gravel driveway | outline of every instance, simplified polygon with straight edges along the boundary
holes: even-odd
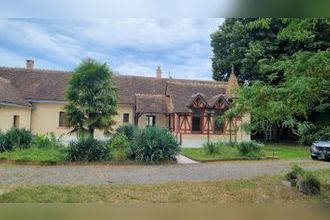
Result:
[[[220,162],[178,165],[152,165],[148,166],[144,165],[138,166],[134,165],[118,166],[95,165],[85,166],[28,166],[6,165],[0,165],[0,184],[20,185],[23,184],[144,184],[170,182],[193,181],[210,181],[267,175],[274,175],[288,170],[292,162],[296,162],[303,167],[309,169],[321,169],[330,168],[330,163],[328,162],[305,160],[293,161],[273,160],[271,161],[252,161]]]

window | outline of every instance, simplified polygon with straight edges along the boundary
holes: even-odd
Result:
[[[59,127],[67,127],[66,114],[65,112],[60,112],[59,115]]]
[[[123,116],[123,123],[128,123],[129,121],[129,113],[124,113]]]
[[[147,115],[146,118],[146,125],[149,126],[155,126],[156,117],[153,115]]]
[[[222,120],[216,119],[224,113],[220,110],[216,110],[215,112],[214,123],[214,130],[215,134],[220,134],[224,132],[224,122],[220,121]]]
[[[194,109],[192,115],[192,131],[201,131],[201,110],[199,109]]]
[[[13,118],[13,127],[15,128],[19,128],[19,115],[14,115]]]

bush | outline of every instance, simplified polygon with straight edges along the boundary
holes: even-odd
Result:
[[[206,154],[211,154],[209,155],[220,153],[221,151],[221,147],[224,145],[220,142],[207,142],[203,144],[203,148]]]
[[[299,178],[300,177],[304,175],[304,170],[300,167],[297,165],[295,164],[291,166],[291,171],[285,175],[286,180],[290,181],[291,185],[292,186],[296,186]]]
[[[51,133],[49,136],[45,135],[34,135],[32,142],[32,146],[38,148],[62,148],[63,146],[60,142],[56,137],[54,133]]]
[[[135,132],[137,131],[137,127],[134,125],[130,124],[126,124],[126,125],[119,126],[116,130],[117,133],[119,133],[123,134],[127,137],[128,141],[132,141],[134,137]]]
[[[32,141],[32,137],[33,137],[32,133],[24,128],[13,128],[8,131],[7,132],[5,135],[8,141],[11,142],[14,148],[18,148],[22,149],[30,147],[30,145]]]
[[[291,182],[291,186],[296,187],[298,187],[299,191],[302,193],[309,195],[319,194],[320,192],[320,182],[311,172],[307,172],[297,165],[293,165],[290,172],[286,174],[285,178],[289,181]]]
[[[72,161],[82,161],[86,162],[97,161],[106,161],[110,159],[110,151],[108,146],[103,142],[97,140],[91,137],[81,137],[77,140],[79,141],[74,141],[70,142],[70,143],[67,150],[67,160]]]
[[[240,142],[237,147],[241,155],[252,158],[258,158],[263,156],[264,154],[262,149],[263,145],[261,144],[259,144],[253,141],[245,141],[241,142]]]
[[[0,133],[0,152],[11,151],[13,147],[13,146],[12,142],[8,139],[6,135],[1,132]]]
[[[311,195],[319,194],[320,192],[320,182],[313,174],[309,172],[305,172],[303,176],[299,179],[298,184],[299,191],[304,194]]]
[[[135,160],[147,162],[157,162],[167,160],[174,160],[176,155],[180,150],[179,144],[176,140],[174,136],[167,130],[163,128],[153,127],[150,126],[143,129],[139,129],[135,132],[131,148],[131,155]]]
[[[129,148],[130,145],[128,139],[125,135],[121,133],[116,133],[111,139],[109,144],[110,146],[111,158],[115,160],[123,160],[127,159]]]

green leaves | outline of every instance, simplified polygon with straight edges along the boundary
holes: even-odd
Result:
[[[66,107],[67,117],[69,125],[73,127],[72,132],[83,133],[89,132],[92,136],[95,129],[101,129],[106,133],[110,133],[112,129],[111,127],[114,123],[113,116],[116,115],[117,101],[117,92],[112,80],[112,73],[106,64],[102,64],[92,59],[86,59],[81,62],[81,64],[76,67],[70,78],[68,87],[66,93],[66,97],[70,103]]]

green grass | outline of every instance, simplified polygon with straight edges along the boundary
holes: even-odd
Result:
[[[268,157],[272,157],[274,156],[280,159],[307,159],[310,157],[309,152],[309,147],[288,143],[290,144],[286,144],[283,143],[279,144],[266,144],[264,148],[265,156]],[[181,152],[183,155],[193,159],[201,161],[216,160],[240,159],[251,159],[240,155],[236,147],[231,147],[229,146],[224,148],[220,153],[210,154],[206,153],[203,148],[182,148]]]
[[[0,196],[0,202],[23,203],[53,203],[70,202],[89,203],[94,202],[125,203],[138,203],[153,202],[162,203],[166,202],[177,203],[190,203],[194,202],[209,203],[279,203],[302,202],[317,202],[330,203],[330,169],[326,170],[316,171],[313,173],[321,179],[321,194],[317,196],[307,196],[300,193],[297,188],[283,186],[281,183],[283,176],[267,176],[234,180],[229,180],[214,182],[193,182],[171,183],[143,185],[72,185],[70,186],[56,185],[24,186],[15,188],[7,188],[8,192]]]
[[[13,151],[0,153],[0,160],[5,160],[21,162],[47,162],[52,163],[61,162],[65,160],[66,155],[63,149],[51,148],[42,148],[30,147],[32,148],[24,149],[17,149]]]

